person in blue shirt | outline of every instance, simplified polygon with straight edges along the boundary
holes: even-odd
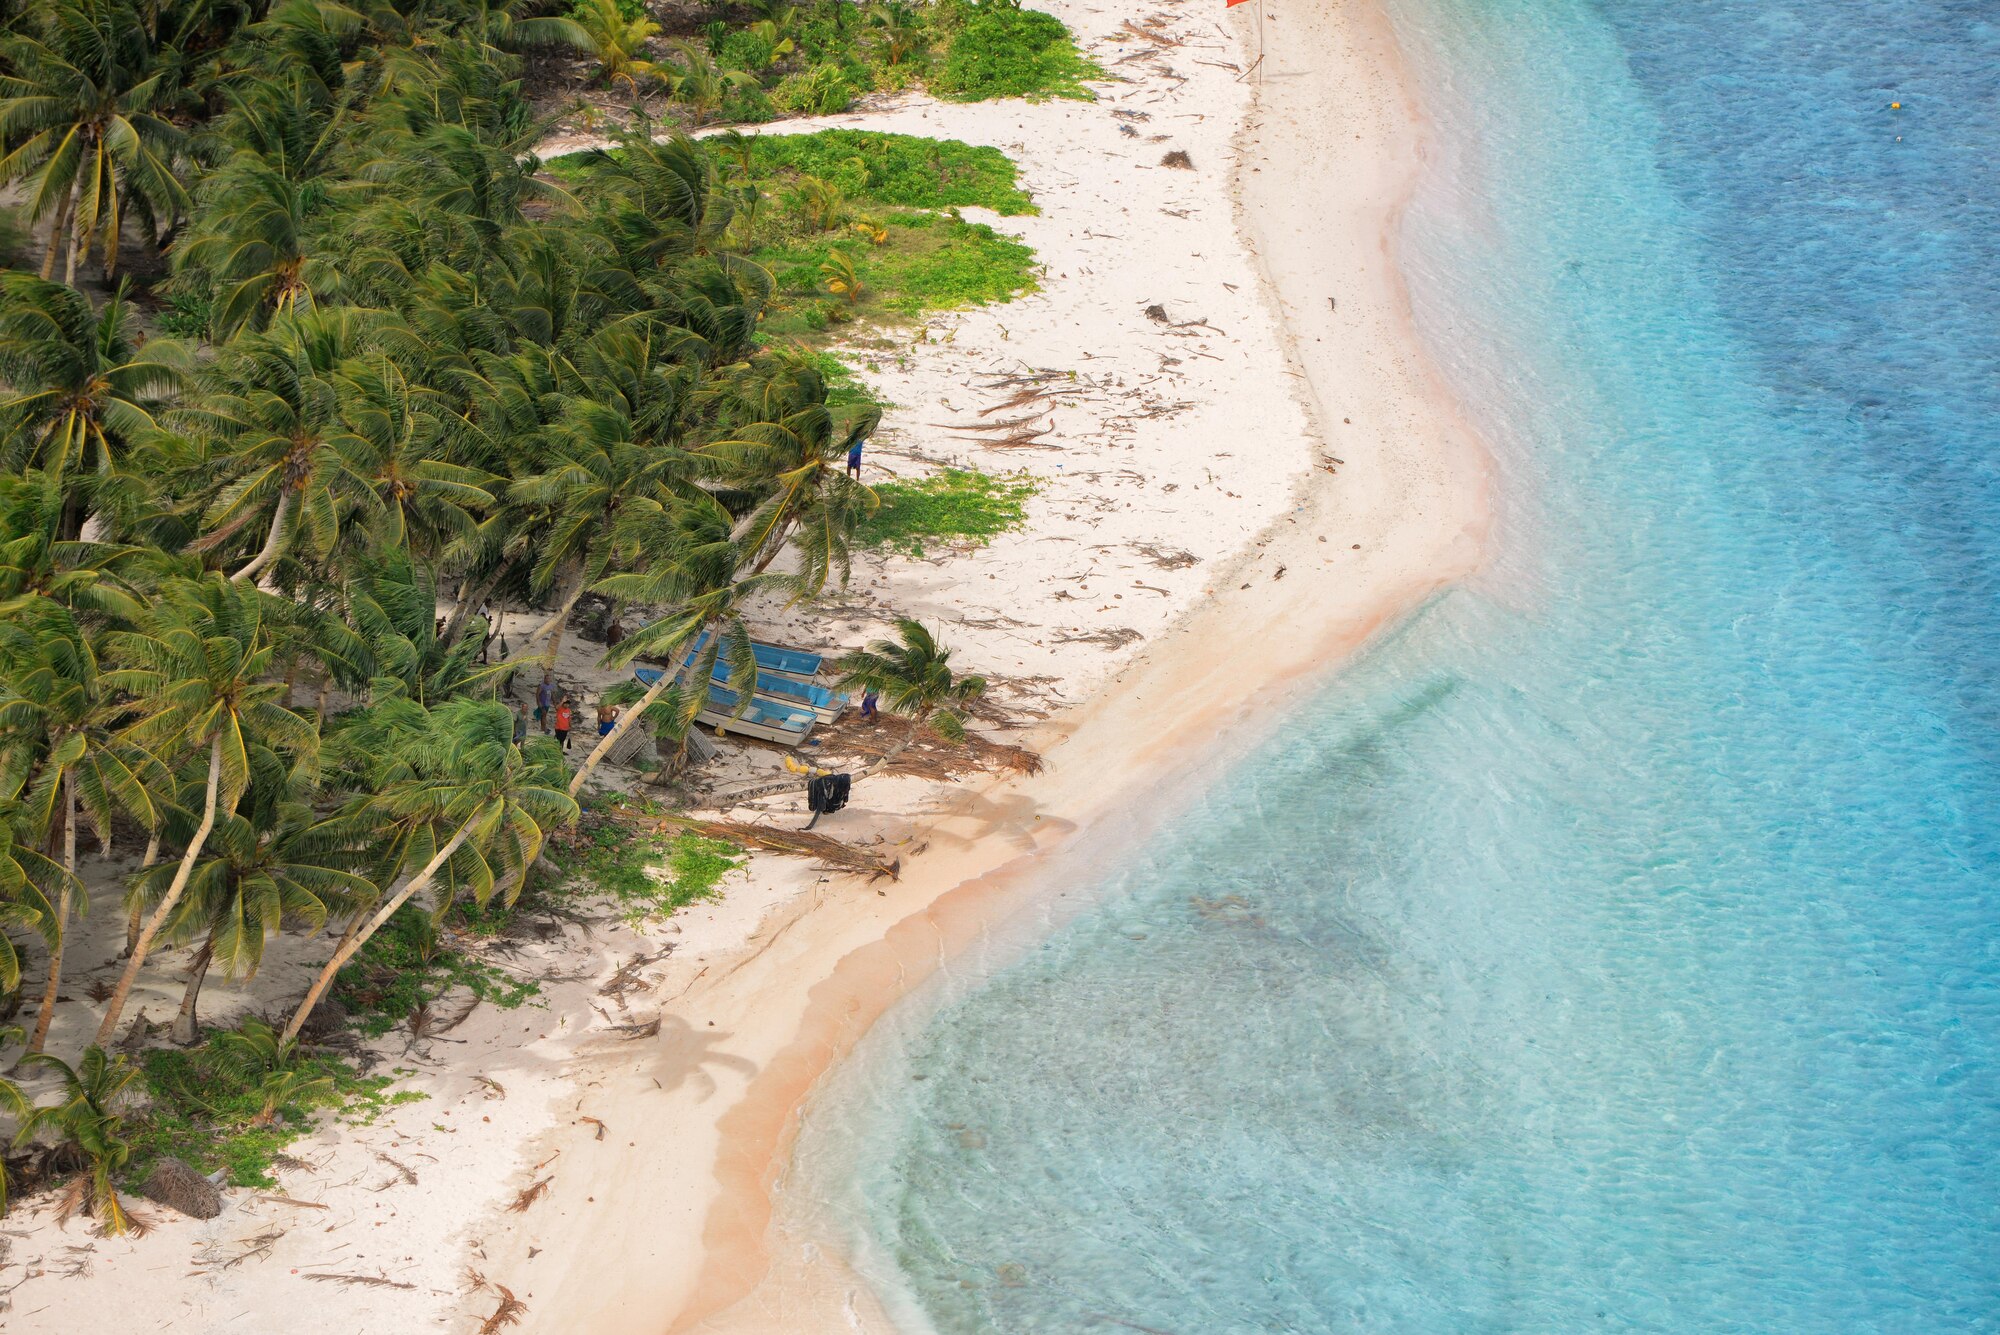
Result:
[[[863,447],[865,443],[865,437],[854,441],[849,450],[847,460],[847,473],[858,481],[861,473]]]

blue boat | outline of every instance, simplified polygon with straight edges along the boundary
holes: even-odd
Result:
[[[847,706],[849,695],[794,678],[767,672],[760,660],[757,681],[752,695],[791,708],[809,710],[820,724],[831,724],[838,719]],[[712,670],[712,683],[724,687],[729,687],[731,668],[718,659]],[[697,650],[691,650],[681,663],[683,672],[691,667]],[[780,653],[795,653],[787,650],[775,650]]]
[[[761,682],[767,674],[776,678],[810,682],[824,666],[824,656],[799,650],[753,641],[751,646]],[[701,651],[707,643],[708,632],[703,631],[689,651],[689,658]]]
[[[721,686],[711,684],[703,709],[696,716],[696,722],[709,725],[720,733],[727,732],[793,746],[803,742],[818,720],[811,710],[754,697],[739,718],[735,713],[740,698],[737,693]],[[641,668],[633,670],[635,678],[648,689],[664,675],[660,668]]]

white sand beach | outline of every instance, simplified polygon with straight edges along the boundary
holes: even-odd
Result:
[[[773,1198],[813,1084],[886,1009],[974,935],[1033,900],[1037,860],[1079,827],[1128,816],[1162,781],[1231,753],[1368,636],[1480,562],[1485,538],[1485,458],[1417,348],[1392,250],[1396,218],[1422,157],[1422,138],[1385,21],[1367,3],[1268,4],[1263,70],[1255,72],[1257,7],[1162,2],[1142,14],[1076,0],[1041,0],[1112,75],[1093,102],[942,104],[920,97],[766,133],[835,125],[949,137],[1000,147],[1016,160],[1040,215],[987,221],[1028,241],[1043,267],[1039,292],[1003,305],[943,315],[858,357],[890,410],[869,454],[884,476],[916,476],[945,465],[1028,470],[1040,483],[1023,528],[980,548],[858,561],[852,586],[813,614],[848,649],[904,614],[941,626],[962,669],[988,675],[1047,764],[1042,774],[941,784],[910,777],[871,780],[820,832],[900,854],[901,879],[869,883],[759,854],[718,903],[683,911],[670,925],[557,932],[524,968],[552,977],[542,1009],[482,1010],[445,1041],[383,1049],[426,1099],[305,1141],[280,1193],[233,1190],[215,1221],[166,1220],[140,1240],[98,1240],[31,1215],[9,1218],[10,1332],[71,1332],[127,1324],[139,1293],[153,1330],[476,1331],[494,1313],[501,1285],[523,1304],[516,1330],[658,1335],[665,1331],[813,1332],[887,1329],[828,1246],[777,1221]],[[1010,379],[1048,374],[1047,449],[992,449],[964,426],[1011,396]],[[283,974],[205,997],[217,1019],[299,984]],[[574,645],[563,670],[596,681],[595,647]],[[164,1015],[176,998],[163,968],[158,989],[133,1001]],[[605,994],[604,982],[637,958],[643,985]],[[760,751],[731,762],[742,773],[778,765]],[[768,628],[781,639],[804,624],[774,610]],[[766,814],[803,824],[801,803],[788,799]],[[91,931],[118,927],[107,898]]]

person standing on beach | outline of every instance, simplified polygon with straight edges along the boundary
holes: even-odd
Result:
[[[866,437],[853,441],[848,453],[846,470],[849,476],[858,481],[861,474],[863,448],[866,440]]]
[[[873,722],[877,721],[878,713],[878,693],[871,688],[864,691],[860,708],[862,718]]]
[[[609,735],[615,726],[619,716],[619,709],[608,701],[601,700],[597,710],[598,736],[603,737]]]
[[[517,748],[524,747],[529,731],[529,726],[524,707],[517,699],[514,703],[513,732],[513,743]]]
[[[552,715],[557,693],[551,674],[546,671],[537,690],[537,703],[534,717],[541,727],[542,732],[546,735],[552,731]]]
[[[574,720],[574,711],[569,697],[567,692],[560,697],[555,707],[553,719],[555,737],[564,752],[569,752],[569,738]]]

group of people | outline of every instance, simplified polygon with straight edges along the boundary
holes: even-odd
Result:
[[[565,753],[570,749],[569,741],[579,710],[568,692],[558,687],[551,676],[545,675],[537,689],[535,706],[532,716],[544,735],[553,735]],[[621,714],[619,707],[601,698],[595,709],[598,737],[608,736],[614,728]],[[517,745],[526,743],[530,720],[517,704],[513,739]]]

